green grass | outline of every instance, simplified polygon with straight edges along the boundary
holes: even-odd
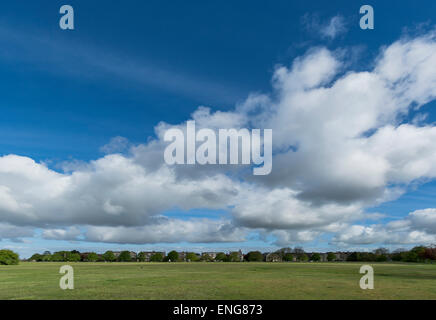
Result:
[[[375,276],[374,280],[375,290],[361,290],[359,284],[361,263],[22,263],[17,266],[0,266],[0,299],[436,299],[436,265],[422,264],[373,263]],[[59,273],[60,265],[69,264],[74,268],[75,290],[61,290],[58,285],[62,275]]]

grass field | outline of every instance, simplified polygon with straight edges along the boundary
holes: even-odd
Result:
[[[412,264],[374,263],[374,290],[361,290],[359,284],[361,263],[69,263],[74,269],[75,290],[60,290],[59,281],[62,275],[58,273],[61,266],[67,263],[23,263],[17,266],[0,266],[0,299],[436,299],[436,265]]]

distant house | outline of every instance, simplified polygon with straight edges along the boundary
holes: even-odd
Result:
[[[334,254],[336,257],[335,261],[347,261],[348,257],[351,253],[349,252],[335,252]]]
[[[195,256],[197,257],[196,260],[200,260],[201,256],[201,254],[197,253],[194,252]],[[185,261],[192,262],[190,261],[192,260],[188,259]]]
[[[311,252],[313,253],[306,253],[307,257],[308,255],[309,261],[313,261],[312,256],[316,253],[318,253],[320,256],[320,260],[318,261],[322,262],[326,262],[327,260],[327,253]]]
[[[186,262],[186,258],[187,252],[178,252],[178,257],[179,261],[181,261]]]
[[[208,256],[212,259],[215,260],[218,253],[219,252],[203,252],[201,255],[201,257],[205,258],[204,257]]]
[[[238,258],[237,258],[239,262],[243,262],[244,260],[244,256],[241,250],[232,252],[229,253],[231,256],[232,254],[236,254]]]
[[[165,252],[159,252],[153,251],[151,252],[142,252],[140,253],[144,254],[145,262],[149,262],[151,261],[151,257],[156,254],[158,253],[162,255],[162,257],[165,257]]]
[[[279,254],[275,253],[266,253],[265,256],[265,261],[268,262],[281,262],[282,260],[281,256]]]
[[[130,256],[132,260],[133,261],[137,261],[137,256],[136,252],[130,251]],[[113,253],[116,259],[118,259],[120,255],[123,252],[121,251],[114,251]]]
[[[87,261],[87,260],[89,253],[87,252],[83,253],[80,253],[81,262],[82,261]]]
[[[132,260],[133,261],[137,261],[137,253],[132,251],[130,251],[130,256]]]

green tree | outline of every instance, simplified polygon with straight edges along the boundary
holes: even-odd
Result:
[[[104,260],[108,262],[112,262],[116,260],[116,258],[113,252],[114,251],[106,251],[103,255]]]
[[[247,261],[254,262],[259,262],[263,261],[263,256],[261,252],[257,251],[250,251],[252,252],[248,252],[246,256]]]
[[[299,260],[299,261],[303,262],[307,262],[309,260],[309,256],[308,258],[307,254],[303,253],[301,255],[300,253]]]
[[[64,256],[62,252],[56,252],[51,255],[50,261],[56,262],[60,262],[64,261]]]
[[[287,253],[285,253],[283,259],[285,261],[292,262],[293,260],[293,254],[289,252]]]
[[[389,250],[386,248],[380,247],[382,248],[379,248],[374,250],[374,254],[379,255],[385,255],[389,254]]]
[[[66,257],[65,261],[72,262],[77,262],[81,260],[80,254],[78,253],[73,252],[69,252],[66,255]]]
[[[396,253],[395,251],[392,255],[392,260],[395,261],[401,261],[402,259],[402,253],[404,252],[398,251]]]
[[[178,261],[179,257],[178,253],[177,252],[173,250],[174,251],[169,252],[167,256],[168,260],[172,262],[174,262]]]
[[[86,261],[93,262],[97,262],[99,258],[97,254],[93,252],[89,253],[86,259],[88,260]]]
[[[145,262],[146,258],[146,254],[143,252],[139,252],[139,253],[137,257],[138,261],[141,262]]]
[[[19,263],[19,258],[18,254],[10,250],[0,250],[0,265],[18,265]]]
[[[327,260],[331,262],[332,261],[336,260],[336,255],[334,253],[330,252],[327,254]]]
[[[118,261],[123,262],[131,262],[132,260],[131,256],[129,251],[122,251],[119,256],[118,259]]]
[[[321,259],[321,255],[318,253],[313,253],[311,257],[311,260],[317,262],[319,262]]]
[[[41,256],[41,261],[46,262],[52,261],[52,255],[50,254],[45,254]]]
[[[150,257],[150,261],[155,262],[162,262],[164,258],[162,254],[163,253],[159,253],[159,252],[154,254]]]
[[[402,260],[406,262],[418,262],[419,258],[418,253],[416,251],[410,250],[412,251],[405,252],[402,257]]]
[[[40,254],[36,253],[37,254],[34,254],[27,260],[32,261],[42,261],[42,257],[44,257]]]
[[[298,255],[296,256],[298,256],[304,253],[305,252],[303,248],[301,247],[296,247],[292,250],[293,252],[294,253]]]
[[[418,247],[414,247],[411,251],[417,254],[417,258],[418,256],[417,261],[424,261],[425,259],[425,253],[426,247],[422,246],[416,246]]]
[[[199,257],[197,256],[198,255],[192,252],[190,252],[186,254],[186,258],[188,262],[189,261],[194,262],[199,261]]]
[[[288,247],[284,248],[282,248],[276,251],[275,253],[279,255],[282,260],[286,261],[285,259],[285,255],[292,252],[292,249]]]
[[[240,262],[240,258],[238,252],[232,252],[228,255],[227,260],[227,261],[232,262]]]
[[[221,252],[217,253],[217,254],[215,258],[215,261],[223,262],[227,260],[227,255],[225,253]]]
[[[376,256],[376,261],[379,262],[386,262],[388,259],[386,255],[385,254],[381,254]]]
[[[351,253],[347,258],[347,261],[361,261],[361,253],[359,252],[355,252]]]
[[[200,259],[202,261],[210,262],[214,260],[209,254],[203,254]]]

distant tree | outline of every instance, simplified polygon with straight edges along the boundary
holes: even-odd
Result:
[[[186,254],[186,258],[188,262],[189,261],[194,262],[199,261],[199,257],[194,253],[190,252]]]
[[[232,252],[228,255],[227,260],[229,262],[239,262],[240,260],[240,258],[238,252]]]
[[[299,261],[303,262],[307,262],[309,260],[309,256],[308,258],[307,254],[304,253],[299,256]]]
[[[401,261],[402,259],[402,255],[399,251],[398,253],[393,253],[391,257],[393,261]]]
[[[376,257],[376,261],[379,262],[386,262],[388,259],[387,255],[383,254],[378,255]]]
[[[227,255],[225,253],[221,252],[217,253],[217,254],[215,258],[215,261],[222,262],[227,260]]]
[[[87,259],[88,262],[94,262],[98,261],[99,258],[97,254],[93,252],[92,252],[88,254]]]
[[[405,252],[402,256],[402,261],[409,262],[417,262],[419,261],[419,257],[417,252],[412,250],[411,251]]]
[[[19,263],[19,258],[18,254],[10,250],[0,250],[0,265],[18,265]]]
[[[401,248],[397,249],[391,254],[391,259],[394,261],[402,261],[403,259],[404,252],[406,251],[405,249]]]
[[[347,261],[361,261],[361,256],[360,252],[355,252],[351,253],[347,258]]]
[[[66,255],[65,261],[72,262],[77,262],[81,260],[80,254],[75,252],[74,253],[72,252],[68,252]]]
[[[275,253],[279,255],[281,259],[286,261],[285,259],[285,255],[292,252],[292,249],[288,247],[284,248],[282,248],[276,251]]]
[[[56,252],[52,254],[50,258],[50,261],[56,262],[60,262],[65,261],[65,260],[64,256],[62,252]]]
[[[123,262],[131,262],[132,260],[131,256],[129,251],[122,251],[119,256],[118,259],[118,261]]]
[[[436,260],[436,248],[435,246],[431,246],[427,248],[426,247],[424,254],[424,258],[430,260]]]
[[[332,261],[336,260],[336,255],[334,253],[330,252],[327,254],[327,259],[328,261]]]
[[[178,253],[177,252],[173,250],[174,251],[169,252],[167,256],[169,261],[174,262],[178,261],[179,257]]]
[[[162,254],[160,253],[155,253],[150,257],[150,261],[155,262],[162,262],[164,258]]]
[[[52,255],[50,254],[45,254],[41,256],[41,260],[39,261],[47,262],[52,261]]]
[[[108,262],[112,262],[116,260],[116,258],[113,252],[114,251],[106,251],[103,255],[103,259]]]
[[[202,255],[200,259],[201,261],[205,261],[209,262],[213,261],[213,258],[208,254],[202,254]]]
[[[412,252],[416,253],[417,257],[417,261],[424,261],[425,259],[425,255],[426,247],[422,246],[417,246],[411,249]]]
[[[298,255],[305,253],[304,249],[301,247],[296,247],[291,251],[294,253]]]
[[[292,262],[293,260],[293,254],[291,253],[285,253],[284,257],[283,258],[284,261],[287,261]]]
[[[146,256],[145,252],[139,252],[139,253],[137,257],[138,261],[141,262],[145,262],[146,258]]]
[[[366,261],[370,262],[373,261],[377,261],[377,257],[382,254],[380,254],[376,255],[375,253],[367,252],[359,252],[356,257],[359,259],[355,261]]]
[[[387,255],[389,254],[389,250],[386,248],[380,247],[382,248],[379,248],[375,250],[374,249],[374,254],[377,255]]]
[[[42,257],[44,257],[40,254],[36,253],[37,254],[34,254],[27,260],[32,261],[42,261]]]
[[[261,252],[257,251],[250,251],[252,252],[248,252],[246,256],[247,261],[254,262],[259,262],[263,261],[263,257],[264,258]]]
[[[317,262],[321,260],[321,255],[318,253],[313,253],[311,257],[311,260]]]

